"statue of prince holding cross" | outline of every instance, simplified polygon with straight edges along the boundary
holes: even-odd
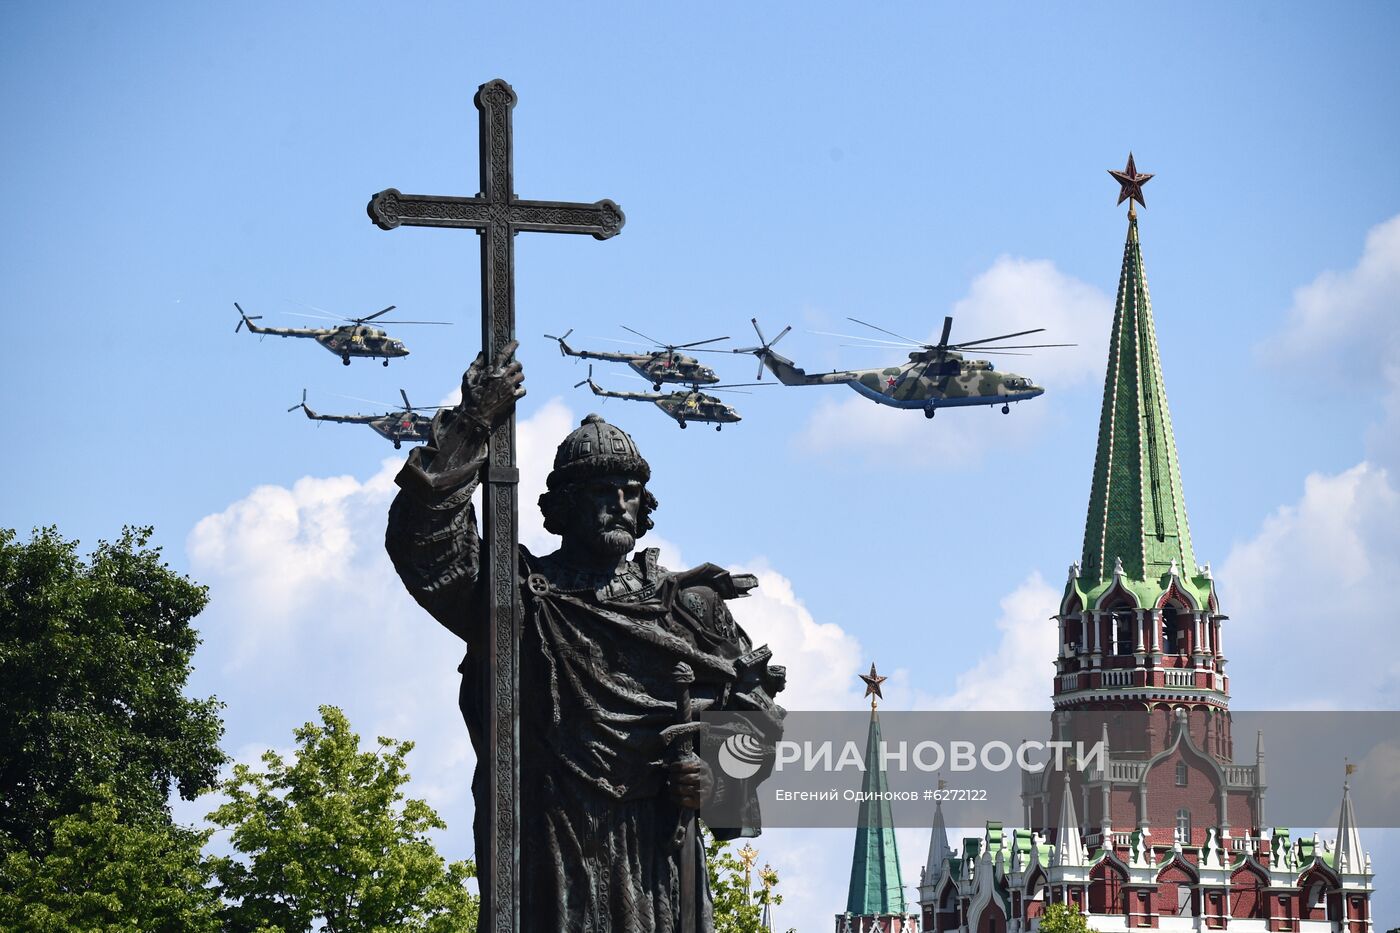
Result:
[[[483,85],[476,98],[482,112],[483,194],[471,200],[380,193],[369,210],[386,229],[404,223],[472,227],[482,230],[485,348],[463,377],[461,404],[439,412],[429,443],[413,451],[398,477],[385,543],[399,575],[415,600],[467,643],[460,703],[479,763],[473,782],[483,898],[482,930],[569,931],[578,933],[709,932],[714,927],[696,816],[722,804],[733,825],[709,827],[719,839],[758,834],[757,786],[770,772],[782,709],[772,699],[783,688],[784,670],[769,663],[767,647],[755,650],[724,604],[756,586],[756,579],[708,564],[677,574],[659,566],[654,548],[631,553],[650,527],[657,500],[647,488],[652,471],[629,435],[593,414],[561,442],[540,501],[546,529],[562,538],[557,551],[538,558],[515,541],[514,411],[524,393],[522,366],[513,357],[512,228],[600,233],[586,224],[549,226],[524,208],[534,204],[585,219],[606,203],[521,202],[509,191],[509,108],[515,95],[503,81]],[[696,751],[710,752],[723,737],[692,720],[693,712],[736,711],[754,714],[752,732],[768,750],[757,773],[741,781],[714,771]],[[471,495],[481,483],[486,534],[479,534]],[[504,137],[505,174],[491,175]]]

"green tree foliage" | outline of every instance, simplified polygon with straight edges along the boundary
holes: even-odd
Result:
[[[322,725],[308,723],[296,731],[297,752],[291,764],[271,750],[263,755],[261,772],[239,763],[221,789],[230,799],[210,815],[211,822],[232,830],[231,843],[238,856],[216,859],[216,871],[229,904],[224,917],[227,931],[304,931],[320,920],[329,933],[357,931],[417,931],[452,933],[476,928],[477,901],[466,889],[466,880],[475,873],[471,861],[446,864],[425,834],[446,825],[424,801],[405,799],[399,788],[409,780],[404,759],[413,744],[380,737],[376,751],[360,752],[358,737],[339,708],[321,707]]]
[[[114,796],[104,787],[79,813],[61,817],[53,824],[51,845],[45,854],[37,857],[21,850],[9,853],[2,868],[7,883],[0,891],[0,929],[22,933],[65,933],[100,930],[104,933],[219,933],[218,896],[209,886],[210,870],[200,851],[209,835],[166,825],[137,826],[120,821]]]
[[[775,906],[782,903],[782,896],[772,890],[777,884],[776,872],[772,875],[769,890],[765,892],[756,871],[746,889],[743,865],[728,843],[717,840],[706,832],[704,838],[708,878],[713,901],[715,933],[762,933],[762,911],[766,898]]]
[[[1077,904],[1054,903],[1047,906],[1040,920],[1039,929],[1042,933],[1092,933],[1085,918],[1081,913]]]
[[[101,542],[87,562],[77,555],[78,542],[65,540],[53,527],[36,531],[28,543],[19,543],[13,530],[0,529],[0,750],[0,856],[17,848],[42,856],[48,848],[53,821],[79,812],[86,805],[105,798],[123,821],[150,827],[168,827],[171,788],[189,800],[213,784],[225,759],[217,744],[223,730],[216,699],[189,699],[183,695],[198,637],[190,622],[207,604],[206,590],[168,568],[149,544],[151,528],[126,528],[116,543]]]

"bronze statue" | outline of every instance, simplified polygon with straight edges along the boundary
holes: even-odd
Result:
[[[710,828],[720,839],[758,834],[755,788],[768,775],[780,709],[771,698],[783,687],[784,669],[769,664],[767,647],[754,650],[724,602],[744,595],[758,581],[708,564],[677,574],[658,566],[655,548],[628,554],[651,526],[657,500],[647,488],[651,469],[628,434],[592,414],[560,444],[540,505],[547,530],[562,537],[560,549],[542,558],[518,549],[523,615],[520,658],[520,929],[531,931],[709,931],[713,925],[701,843],[695,836],[693,815],[722,800],[742,825]],[[489,431],[509,415],[524,390],[513,341],[489,364],[480,355],[463,377],[461,404],[434,417],[429,445],[413,450],[396,480],[401,488],[390,510],[386,546],[406,587],[424,608],[467,643],[460,703],[478,758],[488,754],[482,597],[479,592],[480,546],[471,495],[481,480]],[[764,768],[743,782],[717,772],[689,747],[697,738],[708,752],[720,738],[690,721],[692,710],[750,711],[769,724],[756,730],[770,748]],[[478,805],[474,829],[479,852],[489,844],[482,809],[484,768],[479,767],[472,786]]]

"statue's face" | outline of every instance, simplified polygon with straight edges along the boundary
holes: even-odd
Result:
[[[607,474],[579,481],[572,491],[572,506],[566,538],[573,538],[590,550],[609,557],[621,557],[630,553],[635,545],[644,484],[635,477],[623,474]]]

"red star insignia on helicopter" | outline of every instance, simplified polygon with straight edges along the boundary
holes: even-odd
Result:
[[[892,389],[897,383],[897,379],[892,376],[887,378],[887,389]]]
[[[1123,171],[1108,170],[1110,175],[1120,184],[1120,194],[1116,203],[1120,204],[1130,198],[1145,207],[1145,202],[1140,188],[1155,175],[1148,173],[1138,173],[1136,169],[1133,155],[1130,151],[1126,167]]]

